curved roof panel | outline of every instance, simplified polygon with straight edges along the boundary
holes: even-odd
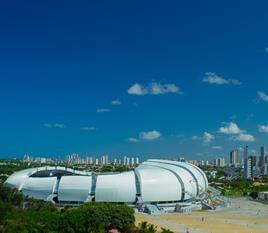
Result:
[[[145,163],[149,162],[150,163],[152,162],[160,164],[163,166],[163,164],[168,165],[172,165],[178,167],[179,167],[187,172],[191,177],[191,179],[187,180],[185,180],[185,183],[189,184],[189,190],[186,190],[192,195],[197,195],[205,191],[208,187],[208,182],[206,176],[203,171],[199,168],[189,163],[183,162],[174,161],[162,160],[149,160]],[[191,191],[191,188],[195,189],[195,191]],[[193,188],[193,186],[194,184],[195,188]]]
[[[143,202],[150,202],[171,201],[177,201],[182,199],[182,187],[176,176],[171,172],[169,170],[157,167],[143,164],[139,166],[136,170],[137,175],[138,175],[141,187],[141,198]]]
[[[23,194],[24,194],[31,197],[42,200],[47,200],[54,192],[54,190],[57,179],[56,177],[40,178],[31,178],[31,177],[27,179],[23,185],[22,190]]]
[[[115,202],[132,203],[136,201],[136,196],[137,190],[136,192],[135,176],[133,171],[129,172],[126,172],[118,174],[106,175],[98,175],[96,185],[95,197],[95,201],[102,202]]]
[[[60,180],[58,190],[58,200],[61,201],[71,202],[75,201],[80,202],[85,202],[89,200],[89,195],[91,191],[92,180],[92,176],[63,176]]]

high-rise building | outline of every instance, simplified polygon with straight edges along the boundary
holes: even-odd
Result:
[[[244,171],[243,178],[246,179],[251,179],[252,177],[252,158],[250,157],[245,158],[244,156]]]
[[[127,161],[128,157],[126,156],[124,156],[123,159],[123,165],[126,166],[127,165]]]
[[[260,154],[259,165],[260,172],[263,176],[265,173],[265,148],[266,147],[262,146],[260,152]]]
[[[108,155],[104,155],[102,156],[101,157],[101,165],[108,165],[109,164],[109,160]]]
[[[115,157],[113,163],[115,165],[119,164],[118,163],[118,161]]]
[[[78,154],[70,154],[72,155],[67,155],[66,158],[68,164],[79,164],[80,162],[80,158]]]
[[[95,165],[97,165],[98,167],[99,163],[99,159],[97,157],[95,160]]]
[[[122,164],[122,160],[120,159],[118,159],[118,165],[121,165]]]
[[[131,166],[134,166],[135,164],[135,158],[133,156],[131,159]]]
[[[214,161],[214,165],[217,167],[225,167],[225,159],[223,158],[216,158]]]
[[[263,175],[268,175],[268,163],[265,163],[264,170],[263,171]]]
[[[244,159],[247,159],[248,157],[248,146],[244,147]]]
[[[139,157],[136,157],[136,165],[139,165],[140,161],[139,163]]]
[[[265,155],[265,163],[264,168],[263,175],[268,175],[268,155]]]
[[[238,164],[238,150],[233,150],[232,152],[231,150],[230,157],[230,165],[234,165]]]
[[[244,173],[243,178],[246,179],[252,179],[256,177],[258,177],[259,173],[259,172],[257,164],[258,164],[257,156],[248,156],[247,159],[244,160]]]
[[[251,178],[251,172],[250,174],[251,168],[251,161],[248,160],[248,147],[247,145],[244,149],[243,162],[244,168],[243,173],[243,177],[244,179],[248,179]]]
[[[24,162],[30,162],[31,160],[30,156],[27,154],[25,156],[24,154],[23,161]]]
[[[131,158],[127,157],[126,162],[126,166],[129,166],[130,164],[130,159]]]
[[[198,162],[198,166],[204,166],[205,165],[205,161],[203,160],[199,160]]]
[[[93,163],[93,157],[86,157],[85,161],[86,163],[87,164],[92,165]]]
[[[198,161],[196,160],[189,160],[186,162],[193,164],[194,165],[198,165]]]

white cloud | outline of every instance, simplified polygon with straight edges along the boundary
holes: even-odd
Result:
[[[148,92],[146,88],[145,88],[141,85],[137,83],[133,85],[128,89],[128,94],[135,95],[144,95],[148,94]]]
[[[224,123],[223,122],[224,126],[220,128],[218,132],[221,133],[229,135],[235,135],[230,138],[230,140],[236,141],[247,142],[251,142],[255,141],[255,137],[252,135],[247,133],[246,130],[241,130],[235,122],[231,122],[229,123]]]
[[[90,127],[86,126],[85,127],[81,127],[80,130],[85,131],[95,131],[98,129],[93,126]]]
[[[138,139],[133,137],[131,137],[127,139],[129,140],[127,141],[132,142],[138,142]]]
[[[163,84],[157,83],[153,82],[155,83],[151,83],[150,88],[151,90],[150,91],[152,95],[166,94],[169,93],[177,93],[179,92],[179,88],[174,84]]]
[[[52,126],[54,126],[54,128],[66,128],[66,125],[61,123],[56,123]]]
[[[52,124],[48,123],[44,123],[43,126],[47,128],[52,128]]]
[[[239,80],[233,79],[225,79],[215,73],[211,72],[206,72],[204,78],[203,77],[203,82],[210,83],[208,84],[225,85],[231,84],[234,85],[241,85],[241,82]]]
[[[265,93],[261,91],[259,91],[257,92],[258,98],[258,100],[261,101],[268,102],[268,94]]]
[[[154,82],[152,82],[148,84],[150,85],[145,86],[141,84],[137,83],[133,84],[128,90],[128,94],[133,95],[141,95],[139,96],[148,95],[161,95],[171,93],[176,93],[180,94],[182,93],[179,88],[179,87],[174,84],[165,84]]]
[[[95,111],[98,113],[103,113],[111,111],[109,110],[111,109],[104,108],[100,108]]]
[[[111,105],[121,105],[122,103],[120,100],[116,99],[117,100],[113,100],[111,101]]]
[[[258,126],[259,132],[265,133],[268,133],[268,125],[260,125]]]
[[[253,142],[255,141],[255,137],[252,135],[244,133],[242,133],[237,136],[233,137],[234,142],[235,141],[248,142]]]
[[[204,132],[203,137],[204,144],[205,143],[209,143],[216,138],[215,137],[215,136],[207,132]]]
[[[222,150],[222,146],[213,146],[212,149],[218,150]]]
[[[63,128],[61,129],[66,128],[66,125],[61,123],[53,123],[55,124],[48,123],[44,123],[44,125],[43,126],[47,128]]]
[[[204,142],[204,144],[209,144],[213,139],[214,141],[215,137],[213,134],[206,132],[204,132],[202,136],[199,136],[201,137],[194,135],[193,137],[192,135],[192,140],[195,141],[200,141],[200,140]]]
[[[193,141],[196,141],[200,139],[198,136],[194,135],[192,138]]]
[[[140,138],[144,140],[151,141],[155,140],[161,137],[161,133],[159,131],[153,130],[154,131],[143,132],[142,131],[139,135]]]
[[[235,134],[239,134],[243,132],[238,126],[235,122],[230,122],[228,123],[224,123],[223,122],[224,126],[219,128],[218,132],[221,133],[230,135]]]

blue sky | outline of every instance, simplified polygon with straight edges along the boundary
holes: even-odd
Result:
[[[175,158],[180,155],[193,159],[210,159],[221,155],[228,156],[230,150],[248,145],[253,150],[258,150],[261,145],[268,145],[268,32],[267,1],[167,1],[47,1],[40,3],[33,1],[1,1],[0,9],[0,157],[21,156],[26,153],[34,155],[60,156],[75,152],[82,154],[100,155],[106,153],[112,156],[138,155],[143,158],[154,157]]]

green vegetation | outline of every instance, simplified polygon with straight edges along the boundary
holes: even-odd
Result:
[[[108,203],[90,203],[82,205],[77,208],[58,208],[52,204],[24,197],[19,191],[5,187],[1,181],[0,184],[0,232],[7,233],[15,233],[19,232],[28,233],[98,233],[105,233],[110,225],[114,225],[123,233],[153,233],[157,232],[154,226],[145,222],[140,224],[139,227],[135,226],[134,210],[127,206]],[[172,233],[170,230],[162,229],[161,233]]]
[[[261,180],[257,181],[250,180],[246,180],[239,178],[240,179],[230,180],[232,181],[224,179],[220,180],[215,180],[210,184],[213,186],[219,189],[219,186],[222,192],[222,195],[229,196],[238,196],[236,197],[243,196],[249,196],[255,199],[257,198],[258,194],[258,192],[264,191],[268,191],[268,185],[262,182]]]
[[[252,180],[245,180],[241,178],[243,170],[240,168],[231,169],[229,168],[207,167],[206,168],[205,166],[201,168],[208,174],[211,172],[215,172],[216,173],[215,177],[212,177],[208,175],[208,182],[209,180],[210,185],[216,188],[221,191],[222,195],[227,196],[240,197],[245,196],[249,196],[255,199],[258,197],[258,193],[262,191],[268,191],[268,176],[265,176],[258,179]],[[232,175],[237,178],[231,180],[231,179],[226,178],[231,176]]]

